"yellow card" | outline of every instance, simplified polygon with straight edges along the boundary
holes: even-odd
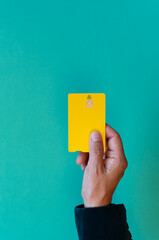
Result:
[[[106,118],[105,109],[106,97],[104,93],[71,93],[69,94],[68,95],[68,151],[70,152],[81,151],[85,152],[89,152],[89,140],[90,134],[94,131],[99,131],[102,135],[104,151],[105,151],[105,126]]]

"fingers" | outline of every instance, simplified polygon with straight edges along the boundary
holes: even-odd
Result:
[[[113,137],[117,134],[118,134],[117,131],[114,130],[111,126],[106,123],[105,124],[106,130],[107,136],[106,134],[107,139],[109,139]]]
[[[76,162],[79,166],[80,165],[84,163],[88,160],[89,156],[89,153],[87,152],[83,152],[79,151]]]
[[[81,169],[84,171],[87,165],[88,161],[87,159],[85,162],[81,164]]]
[[[104,153],[102,137],[99,131],[95,131],[91,133],[89,140],[89,152],[83,152],[79,151],[76,162],[79,165],[81,165],[81,169],[84,171],[87,165],[87,164],[98,167],[101,163],[103,166],[103,162],[104,158],[105,160],[109,158],[114,158],[121,156],[125,156],[122,142],[121,138],[118,132],[114,130],[111,126],[105,123],[106,139],[105,144],[106,142],[106,150]],[[101,139],[97,139],[94,141],[92,140],[92,136],[94,135],[94,133],[96,138],[98,133],[100,138]]]
[[[107,137],[106,141],[107,139],[108,150],[117,152],[123,150],[123,147],[121,139],[119,133],[112,128],[112,127],[107,124],[105,124],[106,126],[106,139]]]
[[[103,142],[101,134],[99,131],[95,131],[91,133],[89,140],[89,165],[93,165],[91,166],[96,167],[101,166],[102,163],[103,165],[103,155],[104,153]]]

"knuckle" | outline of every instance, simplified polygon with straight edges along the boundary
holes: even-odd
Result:
[[[122,165],[122,169],[124,173],[127,167],[127,165],[125,161]]]
[[[128,165],[127,160],[124,160],[122,166],[121,178],[122,177],[123,177],[126,169]]]
[[[123,171],[121,175],[121,179],[124,175],[125,171]]]
[[[128,166],[128,161],[127,160],[125,161],[126,167],[125,168],[129,167]]]
[[[125,157],[124,164],[124,168],[125,170],[128,166],[128,162],[126,158]]]
[[[116,138],[121,140],[120,134],[116,131],[115,136]]]

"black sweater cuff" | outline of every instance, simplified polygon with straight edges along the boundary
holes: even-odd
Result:
[[[131,239],[131,235],[128,229],[129,228],[126,219],[126,210],[123,204],[110,204],[105,206],[99,207],[95,207],[85,208],[83,204],[82,204],[75,207],[75,220],[79,238],[81,240],[129,240]]]

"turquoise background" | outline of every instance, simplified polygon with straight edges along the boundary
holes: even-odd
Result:
[[[82,203],[81,190],[83,172],[75,162],[78,152],[68,153],[68,106],[67,98],[69,93],[105,93],[107,106],[106,113],[106,121],[121,134],[128,162],[128,167],[114,195],[113,203],[124,203],[127,210],[127,217],[133,239],[142,240],[159,240],[159,193],[158,189],[159,177],[159,55],[159,0],[109,1],[96,1],[92,0],[68,1],[61,0],[55,1],[17,1],[0,0],[0,7],[0,240],[66,239],[75,240],[77,236],[74,218],[74,207]]]

